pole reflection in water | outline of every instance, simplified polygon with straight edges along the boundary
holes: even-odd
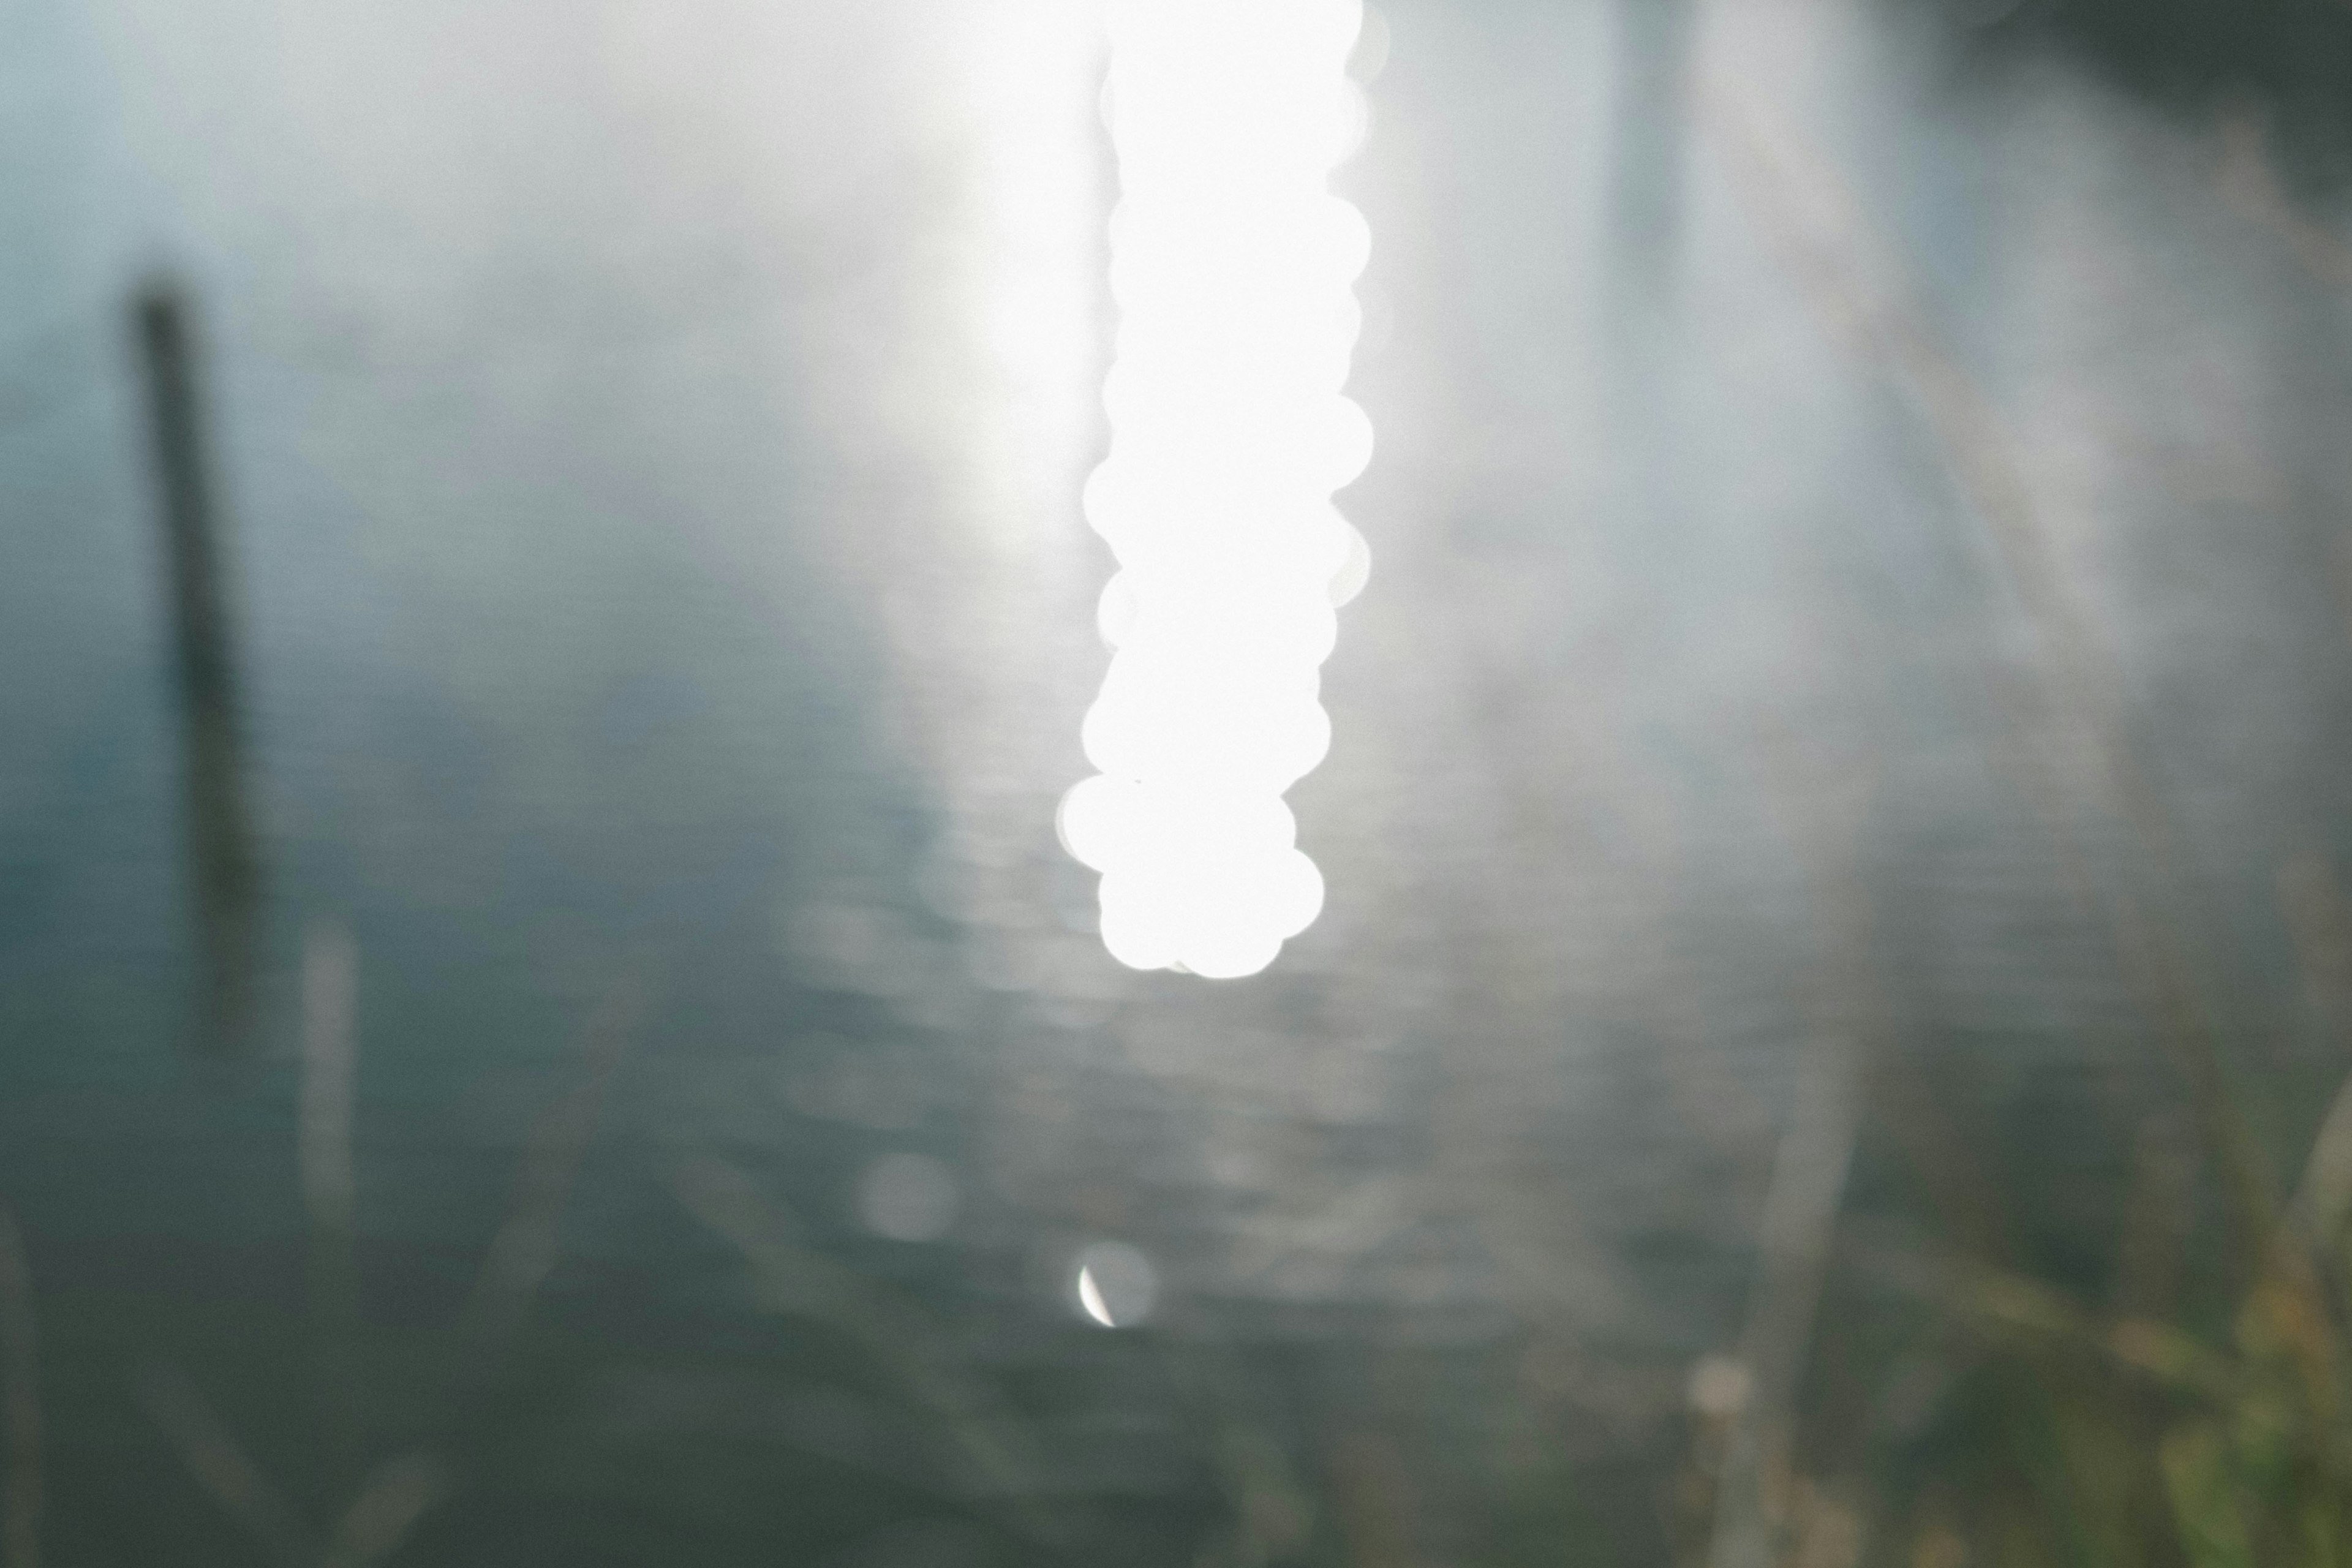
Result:
[[[1121,963],[1229,979],[1262,971],[1321,910],[1321,873],[1296,846],[1297,823],[1282,797],[1327,752],[1330,723],[1319,702],[1319,668],[1336,639],[1336,605],[1362,577],[1364,543],[1330,501],[1370,461],[1372,430],[1360,407],[1340,394],[1361,316],[1350,288],[1368,258],[1370,234],[1360,212],[1327,190],[1328,174],[1361,136],[1364,109],[1344,68],[1361,21],[1357,0],[1119,0],[1111,6],[1108,112],[1122,194],[1112,219],[1111,287],[1121,319],[1104,398],[1113,434],[1108,456],[1087,484],[1086,512],[1120,563],[1100,602],[1100,628],[1116,655],[1082,732],[1087,759],[1099,771],[1064,797],[1059,827],[1069,852],[1100,873],[1101,939]]]
[[[244,1045],[251,1021],[256,931],[262,875],[247,800],[226,573],[206,464],[197,355],[185,300],[173,283],[157,279],[142,291],[132,306],[151,415],[153,465],[160,500],[184,734],[184,829],[201,963],[198,1038],[209,1050],[233,1050]]]

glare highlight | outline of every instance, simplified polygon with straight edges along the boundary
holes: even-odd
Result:
[[[1361,585],[1368,560],[1362,540],[1331,501],[1370,462],[1373,432],[1362,410],[1341,394],[1361,318],[1352,290],[1371,243],[1362,215],[1328,191],[1328,174],[1362,138],[1366,110],[1345,68],[1361,21],[1359,0],[1113,0],[1108,112],[1122,190],[1111,224],[1111,289],[1119,312],[1115,360],[1104,389],[1111,450],[1086,486],[1086,514],[1119,562],[1099,604],[1098,625],[1115,657],[1081,735],[1097,773],[1066,795],[1058,823],[1065,847],[1100,873],[1101,940],[1121,963],[1229,979],[1259,972],[1321,910],[1320,872],[1296,846],[1296,822],[1282,795],[1324,758],[1331,731],[1319,700],[1319,668],[1337,637],[1336,607]]]
[[[1088,1246],[1077,1257],[1072,1291],[1082,1316],[1104,1329],[1130,1328],[1150,1318],[1160,1294],[1157,1271],[1144,1254],[1125,1243],[1108,1241]]]
[[[1100,1289],[1090,1269],[1081,1267],[1077,1277],[1076,1289],[1082,1309],[1091,1320],[1100,1326],[1108,1328],[1116,1326],[1114,1319],[1101,1294]]]

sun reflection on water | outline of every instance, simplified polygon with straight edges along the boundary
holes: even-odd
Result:
[[[1111,291],[1120,312],[1114,363],[1103,389],[1112,446],[1086,487],[1086,513],[1120,564],[1102,595],[1098,624],[1116,654],[1081,736],[1096,774],[1067,792],[1058,819],[1065,847],[1099,872],[1102,942],[1123,964],[1224,978],[1259,973],[1320,912],[1321,873],[1296,846],[1297,824],[1282,795],[1325,756],[1331,731],[1319,700],[1319,668],[1337,637],[1336,608],[1363,580],[1364,543],[1330,500],[1370,462],[1373,432],[1361,409],[1341,394],[1362,316],[1351,289],[1368,258],[1370,236],[1360,212],[1328,191],[1328,174],[1362,136],[1365,109],[1345,68],[1361,22],[1359,0],[1113,0],[1108,110],[1122,194],[1111,223]]]

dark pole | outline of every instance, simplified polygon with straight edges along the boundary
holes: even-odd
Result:
[[[153,459],[167,563],[184,742],[185,836],[202,967],[202,1016],[198,1037],[209,1050],[229,1050],[241,1046],[251,1026],[255,938],[262,876],[245,793],[230,614],[225,589],[225,569],[206,461],[197,368],[185,302],[173,285],[156,282],[142,290],[135,304],[136,328],[148,391]]]

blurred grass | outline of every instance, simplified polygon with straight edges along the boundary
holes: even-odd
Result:
[[[1883,1074],[1899,1114],[1873,1118],[1914,1168],[1926,1199],[1902,1217],[1847,1215],[1841,1226],[1836,1297],[1823,1313],[1790,1462],[1762,1479],[1773,1562],[1799,1568],[1853,1568],[1866,1562],[1946,1568],[1974,1563],[2026,1568],[2332,1568],[2352,1557],[2352,1079],[2341,1088],[2319,1121],[2289,1199],[2273,1195],[2284,1152],[2260,1144],[2249,1128],[2293,1119],[2238,1102],[2246,1091],[2209,1032],[2194,1031],[2183,1045],[2174,1093],[2197,1145],[2142,1158],[2124,1205],[2107,1304],[2021,1269],[2008,1256],[2022,1193],[2004,1192],[1962,1139],[1937,1135],[1901,1093],[1905,1074]],[[2308,997],[2351,1045],[2352,917],[2325,862],[2306,856],[2282,868],[2278,890]],[[1681,1561],[1719,1560],[1726,1453],[1744,1408],[1697,1413],[1676,1499]],[[1887,1418],[1923,1359],[1935,1369],[1926,1409]],[[1863,1410],[1839,1399],[1838,1374],[1873,1361]],[[2149,1233],[2169,1237],[2185,1254],[2149,1274]]]
[[[1205,1568],[1740,1562],[1789,1567],[2332,1568],[2352,1556],[2352,1083],[2293,1159],[2254,1131],[2306,1120],[2263,1104],[2210,1031],[2177,1039],[2169,1102],[2148,1110],[2103,1277],[2042,1277],[2026,1263],[2032,1204],[1904,1052],[1826,1050],[1781,1142],[1748,1332],[1694,1374],[1681,1417],[1650,1420],[1676,1375],[1521,1327],[1522,1337],[1438,1353],[1373,1342],[1317,1348],[1327,1365],[1357,1357],[1391,1392],[1367,1405],[1272,1387],[1247,1351],[1158,1330],[1119,1340],[1175,1395],[1198,1489],[1171,1515],[1165,1560]],[[1067,1492],[1040,1445],[1039,1400],[970,1363],[951,1321],[825,1254],[752,1174],[711,1159],[686,1159],[673,1186],[683,1213],[728,1247],[776,1340],[715,1352],[618,1345],[535,1317],[530,1301],[555,1266],[563,1205],[645,988],[627,975],[585,1029],[578,1084],[543,1112],[467,1304],[448,1325],[385,1323],[364,1310],[349,1212],[349,1135],[308,1125],[312,1250],[282,1311],[248,1298],[167,1314],[137,1289],[63,1289],[40,1297],[43,1358],[35,1367],[29,1269],[12,1235],[0,1236],[7,1568],[100,1560],[88,1522],[105,1489],[44,1460],[38,1385],[81,1462],[104,1452],[140,1471],[169,1454],[182,1489],[139,1500],[159,1521],[213,1516],[177,1560],[333,1564],[558,1561],[586,1543],[690,1562],[735,1560],[795,1542],[790,1560],[859,1562],[856,1543],[912,1520],[949,1521],[958,1563],[1056,1563],[1092,1555],[1102,1500]],[[2277,900],[2313,1008],[2352,1044],[2352,914],[2326,859],[2305,856],[2281,868]],[[307,1063],[331,1079],[304,1104],[348,1119],[352,1022],[349,952],[320,937]],[[1866,910],[1830,900],[1822,1019],[1869,1035]],[[1447,1521],[1434,1473],[1452,1464],[1483,1474],[1482,1514]],[[1906,1167],[1900,1202],[1844,1191],[1847,1141],[1858,1161]],[[1559,1411],[1619,1411],[1599,1438]],[[1815,847],[1832,868],[1852,833],[1831,825]]]

